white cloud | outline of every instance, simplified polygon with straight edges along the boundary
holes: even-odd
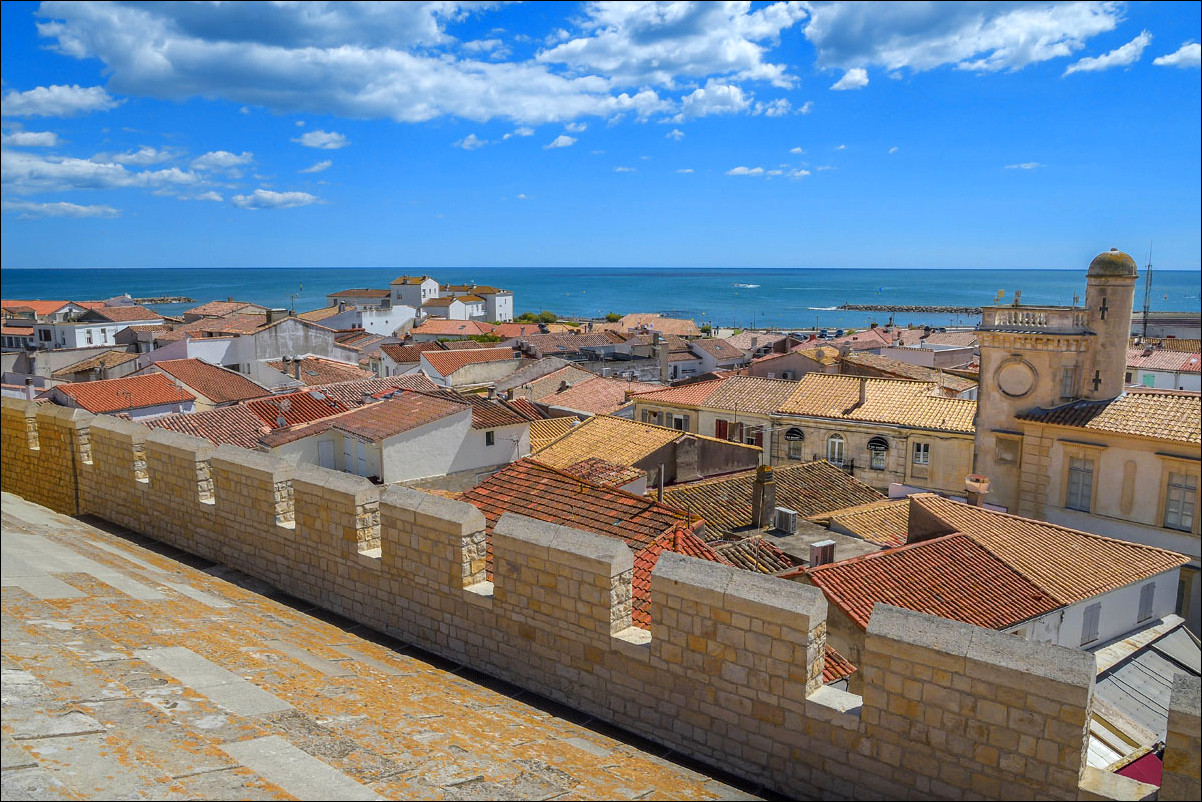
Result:
[[[518,128],[513,131],[502,136],[502,140],[507,140],[513,137],[528,137],[534,135],[534,129],[532,128],[523,126]]]
[[[577,133],[584,132],[587,128],[587,124],[576,122],[568,122],[564,127],[568,132]]]
[[[680,113],[673,118],[677,122],[718,114],[730,114],[743,112],[750,108],[751,100],[739,86],[710,79],[704,87],[700,87],[682,98],[682,108]]]
[[[304,174],[311,173],[317,173],[322,172],[330,168],[333,164],[332,160],[323,160],[303,169],[297,172]]]
[[[0,145],[7,147],[56,147],[59,143],[57,134],[53,132],[14,131],[0,135]]]
[[[114,161],[99,161],[58,156],[44,156],[27,152],[6,149],[0,152],[0,182],[5,193],[24,194],[69,190],[138,188],[154,190],[174,189],[195,184],[201,180],[197,174],[174,167],[157,170],[132,171]]]
[[[695,172],[693,168],[684,168],[676,170],[676,173],[681,174],[691,174]]]
[[[223,202],[223,197],[218,193],[214,191],[206,191],[208,192],[201,193],[194,196],[190,199],[197,200],[219,202]]]
[[[98,154],[92,157],[92,161],[103,162],[111,162],[131,166],[149,166],[166,162],[177,158],[181,155],[179,151],[171,148],[158,149],[148,146],[141,146],[135,151],[112,154]]]
[[[511,50],[500,39],[494,38],[470,41],[462,43],[461,47],[468,52],[486,54],[493,59],[503,59],[507,57],[511,54]]]
[[[323,130],[316,130],[304,133],[301,137],[290,140],[306,147],[322,149],[340,149],[350,144],[343,134],[335,132],[327,132]]]
[[[683,131],[674,128],[665,135],[665,138],[671,139],[675,141],[680,141],[684,138],[685,134]]]
[[[586,116],[648,115],[669,110],[673,105],[640,82],[625,84],[606,74],[556,74],[551,61],[497,62],[472,58],[444,30],[445,24],[488,9],[488,3],[468,8],[455,3],[201,4],[143,4],[46,3],[38,12],[48,20],[37,27],[60,53],[80,59],[99,58],[108,76],[108,88],[121,93],[179,100],[202,96],[289,114],[324,114],[352,118],[420,122],[448,115],[481,122],[501,117],[527,124],[568,121]],[[771,8],[741,16],[746,24],[775,17]]]
[[[515,198],[520,200],[524,200],[529,199],[527,195],[523,193],[519,193],[519,194],[515,196]]]
[[[1144,50],[1152,41],[1152,35],[1145,29],[1128,43],[1101,56],[1083,58],[1068,67],[1062,75],[1066,76],[1077,72],[1100,71],[1122,66],[1128,66],[1138,61],[1141,57]]]
[[[473,150],[481,148],[488,144],[487,140],[480,139],[473,133],[453,143],[453,147],[468,150]]]
[[[1059,4],[837,2],[814,7],[804,33],[816,50],[818,67],[846,69],[876,65],[888,71],[908,69],[916,73],[946,65],[977,71],[1013,70],[1055,58],[1068,56],[1081,49],[1090,37],[1114,29],[1123,15],[1124,4],[1114,2],[1075,2]]]
[[[894,146],[889,148],[888,153],[889,154],[891,155],[897,152],[898,152],[899,148],[900,147]]]
[[[1037,162],[1025,162],[1005,166],[1005,169],[1032,170],[1043,166],[1045,166]]]
[[[839,145],[834,147],[834,151],[835,150],[839,151],[846,150],[847,147],[846,144],[841,144]]]
[[[789,152],[792,154],[803,154],[807,151],[800,147],[792,147]]]
[[[7,212],[16,212],[21,219],[33,219],[43,217],[104,218],[116,217],[120,215],[119,210],[107,205],[80,205],[67,202],[57,202],[43,203],[24,201],[5,200],[0,205],[0,210]]]
[[[778,117],[787,115],[791,110],[791,105],[787,99],[783,98],[779,98],[766,103],[760,102],[755,103],[755,114],[762,114],[768,117]]]
[[[233,205],[246,209],[279,208],[290,208],[308,205],[319,202],[318,198],[311,194],[303,192],[278,192],[261,189],[257,189],[249,195],[235,195],[229,200]]]
[[[813,101],[807,101],[798,109],[798,113],[803,115],[807,115],[811,113],[813,108]]]
[[[552,149],[568,147],[572,146],[578,139],[562,134],[555,138],[552,142],[544,146],[544,149]]]
[[[756,176],[763,175],[765,171],[762,167],[757,167],[751,168],[744,166],[739,166],[727,171],[726,174],[732,176]]]
[[[35,116],[66,117],[98,111],[107,111],[119,105],[121,101],[112,98],[102,86],[84,88],[77,85],[53,85],[48,87],[39,87],[24,92],[10,91],[0,101],[0,112],[5,117],[16,116],[21,117]]]
[[[842,91],[862,88],[868,84],[869,80],[866,69],[857,67],[848,69],[840,79],[829,88],[836,91]]]
[[[832,165],[824,165],[822,166],[815,167],[815,171],[818,172],[828,171],[838,169]]]
[[[245,151],[240,154],[236,154],[223,150],[207,152],[191,162],[192,169],[205,170],[215,170],[230,171],[249,164],[253,161],[253,153]]]
[[[1199,68],[1202,64],[1202,45],[1195,42],[1186,42],[1176,52],[1155,58],[1153,64],[1157,66],[1168,66],[1180,68]]]
[[[811,175],[811,171],[800,168],[796,168],[788,171],[788,177],[794,179],[800,179]]]
[[[679,78],[692,79],[721,74],[741,80],[765,80],[782,87],[792,86],[796,79],[786,73],[784,65],[770,63],[764,59],[766,50],[778,43],[780,33],[807,15],[802,3],[780,2],[750,12],[748,3],[730,2],[694,3],[596,3],[587,4],[582,28],[590,35],[559,43],[536,56],[543,63],[563,63],[578,71],[589,71],[606,75],[621,86],[660,86],[674,89]]]
[[[636,171],[636,168],[624,166],[619,166],[614,168],[614,172],[623,173],[631,173]]]

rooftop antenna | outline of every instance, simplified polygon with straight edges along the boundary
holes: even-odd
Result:
[[[298,283],[298,291],[289,295],[291,302],[290,312],[291,316],[295,316],[295,302],[298,297],[303,289],[303,283]]]
[[[1150,295],[1153,269],[1151,261],[1152,241],[1150,240],[1149,246],[1148,261],[1145,270],[1145,289],[1142,316],[1141,340],[1146,341],[1148,334],[1148,327],[1150,312]]]
[[[1003,288],[997,291],[995,298],[995,305],[1000,305],[1002,300],[1007,292]]]

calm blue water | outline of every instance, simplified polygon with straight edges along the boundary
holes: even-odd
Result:
[[[502,287],[514,291],[516,313],[548,309],[562,315],[597,317],[609,312],[662,312],[720,326],[751,327],[862,327],[871,322],[887,323],[888,313],[841,312],[830,308],[844,303],[916,305],[975,306],[991,304],[998,290],[1021,290],[1023,303],[1069,305],[1075,292],[1084,296],[1086,270],[722,269],[556,268],[407,269],[388,268],[218,269],[61,269],[0,271],[3,298],[95,300],[128,293],[135,297],[184,295],[200,302],[231,297],[268,306],[305,310],[326,305],[325,294],[349,288],[386,287],[397,275],[426,273],[445,283],[478,283]],[[1197,271],[1161,271],[1154,274],[1152,298],[1153,310],[1199,311],[1201,274]],[[979,316],[897,314],[897,324],[975,325]],[[194,304],[155,306],[163,314],[177,313]],[[1137,285],[1136,308],[1142,308],[1143,276]]]

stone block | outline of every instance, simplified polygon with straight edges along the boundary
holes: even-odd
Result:
[[[712,562],[665,551],[661,555],[652,572],[651,583],[653,598],[659,596],[680,598],[719,608],[724,606],[726,589],[739,570]]]
[[[1097,670],[1096,660],[1090,653],[1049,644],[1027,641],[1001,632],[974,628],[970,647],[967,653],[966,670],[969,677],[1059,700],[1063,704],[1085,708],[1089,703]]]
[[[307,486],[308,492],[327,496],[340,497],[345,496],[354,504],[362,504],[378,500],[380,496],[380,490],[368,479],[341,471],[310,465],[298,465],[293,473],[294,490],[301,484]]]
[[[141,424],[108,415],[93,416],[90,423],[91,435],[94,440],[104,439],[141,445],[145,442],[150,432],[148,428]],[[65,410],[69,412],[82,412],[82,410],[69,410],[65,408],[52,405],[44,405],[48,408],[39,411],[39,420],[62,420],[62,413],[57,410]],[[245,453],[249,453],[242,449],[236,449]]]
[[[874,607],[865,638],[866,663],[876,663],[879,659],[878,655],[888,655],[962,673],[965,659],[976,627],[926,614],[878,603]]]

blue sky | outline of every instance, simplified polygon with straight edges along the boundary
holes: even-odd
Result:
[[[1200,3],[559,3],[249,4],[6,2],[2,5],[3,204],[0,261],[4,267],[407,266],[1078,267],[1113,245],[1145,258],[1150,241],[1157,268],[1200,268]]]

